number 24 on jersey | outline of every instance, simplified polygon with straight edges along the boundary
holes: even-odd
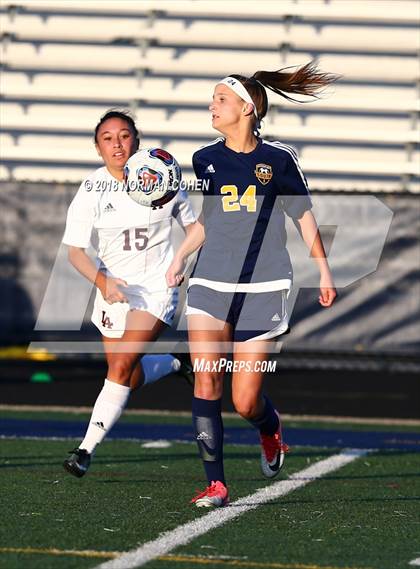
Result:
[[[236,185],[223,185],[220,190],[221,194],[226,194],[222,199],[223,212],[240,211],[241,207],[245,207],[247,211],[252,213],[257,211],[256,186],[254,185],[249,185],[243,195],[239,199],[238,188]]]

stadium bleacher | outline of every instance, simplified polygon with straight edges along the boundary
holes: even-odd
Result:
[[[419,52],[420,44],[418,4],[416,0],[365,2],[355,12],[350,3],[339,0],[305,0],[274,2],[242,2],[240,15],[234,2],[172,1],[152,2],[47,1],[23,0],[12,3],[3,0],[0,4],[0,26],[2,42],[1,95],[0,110],[1,180],[76,182],[100,162],[92,143],[92,131],[99,117],[109,106],[128,107],[134,112],[143,135],[143,145],[162,145],[177,156],[187,178],[191,176],[191,153],[217,135],[210,127],[208,105],[216,78],[232,72],[251,74],[258,69],[276,69],[318,60],[322,69],[342,75],[342,80],[321,99],[301,106],[270,95],[270,108],[261,134],[270,139],[279,139],[296,146],[312,189],[352,191],[419,191],[418,116]]]
[[[204,45],[250,49],[277,49],[281,44],[297,45],[299,49],[336,50],[354,50],[354,34],[357,34],[358,46],[359,51],[388,53],[394,51],[401,53],[413,54],[417,33],[415,29],[407,30],[402,38],[399,30],[383,26],[378,29],[378,35],[373,38],[370,29],[362,25],[350,26],[325,25],[318,29],[310,23],[295,23],[291,26],[287,20],[282,23],[264,23],[264,34],[261,34],[261,23],[249,22],[236,22],[233,28],[230,21],[220,21],[196,20],[188,23],[183,19],[156,20],[151,28],[149,18],[140,15],[137,19],[120,17],[110,25],[109,19],[100,16],[87,18],[67,16],[53,16],[46,19],[41,16],[33,14],[19,16],[12,22],[7,22],[7,14],[0,18],[0,24],[8,25],[8,32],[18,39],[37,40],[41,36],[44,40],[63,41],[93,41],[98,43],[109,44],[124,40],[142,40],[157,41],[162,44],[197,46]]]
[[[274,3],[269,0],[260,1],[257,6],[252,0],[243,0],[239,15],[236,3],[220,3],[216,8],[213,0],[200,0],[200,2],[164,0],[159,3],[159,10],[156,10],[156,3],[152,0],[142,0],[141,6],[128,0],[122,0],[117,3],[104,3],[100,0],[90,0],[89,3],[75,0],[42,0],[38,2],[34,0],[22,0],[19,5],[41,14],[55,10],[61,13],[98,13],[116,15],[131,15],[135,14],[148,15],[153,19],[155,15],[164,12],[172,16],[195,17],[206,17],[249,18],[257,20],[266,20],[272,17],[280,18],[301,17],[309,19],[317,19],[343,21],[350,20],[360,22],[381,22],[412,23],[418,16],[416,3],[411,0],[399,0],[398,5],[392,0],[378,0],[373,4],[365,3],[355,12],[352,3],[339,0],[284,0],[278,3]]]

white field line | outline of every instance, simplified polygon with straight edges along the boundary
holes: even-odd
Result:
[[[179,546],[184,545],[246,512],[254,509],[263,504],[288,494],[342,467],[367,454],[370,450],[347,449],[342,452],[320,461],[301,471],[293,474],[288,479],[279,481],[258,490],[254,493],[239,499],[224,508],[216,509],[201,517],[162,534],[159,538],[145,543],[136,549],[130,551],[117,558],[98,565],[95,569],[133,569],[139,567],[160,556],[167,554]]]
[[[417,558],[409,562],[409,565],[414,566],[420,566],[420,557],[418,558]]]

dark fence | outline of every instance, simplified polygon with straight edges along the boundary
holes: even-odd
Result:
[[[76,189],[75,185],[7,182],[0,185],[0,209],[1,213],[0,236],[0,315],[1,319],[0,340],[3,344],[24,343],[33,339],[47,336],[57,338],[66,330],[72,330],[78,340],[100,338],[89,324],[89,309],[83,311],[82,319],[84,323],[81,332],[79,319],[72,308],[80,295],[85,308],[90,290],[65,260],[65,249],[61,244],[67,208]],[[316,288],[302,288],[299,292],[291,320],[292,332],[287,338],[286,345],[291,351],[389,354],[413,356],[420,349],[420,243],[420,208],[418,196],[406,194],[381,195],[377,198],[394,213],[378,265],[374,272],[339,290],[340,299],[332,309],[323,310],[317,302],[318,292]],[[329,195],[329,204],[338,208],[350,197],[346,194]],[[49,290],[47,304],[45,298],[54,266],[54,291]],[[41,310],[42,314],[41,332],[32,332]],[[329,230],[333,239],[334,230],[325,226],[324,233],[328,242]],[[348,250],[349,264],[354,263],[354,251]],[[185,295],[184,289],[181,293],[181,306]],[[361,200],[360,196],[353,196],[356,203]],[[359,214],[364,215],[362,203]],[[365,254],[361,248],[360,259]]]

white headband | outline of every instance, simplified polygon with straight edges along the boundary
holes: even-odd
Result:
[[[253,110],[255,115],[258,121],[258,115],[255,104],[250,95],[246,89],[241,82],[230,76],[228,76],[219,81],[219,84],[223,84],[227,86],[231,89],[242,99],[246,102],[253,105]]]

